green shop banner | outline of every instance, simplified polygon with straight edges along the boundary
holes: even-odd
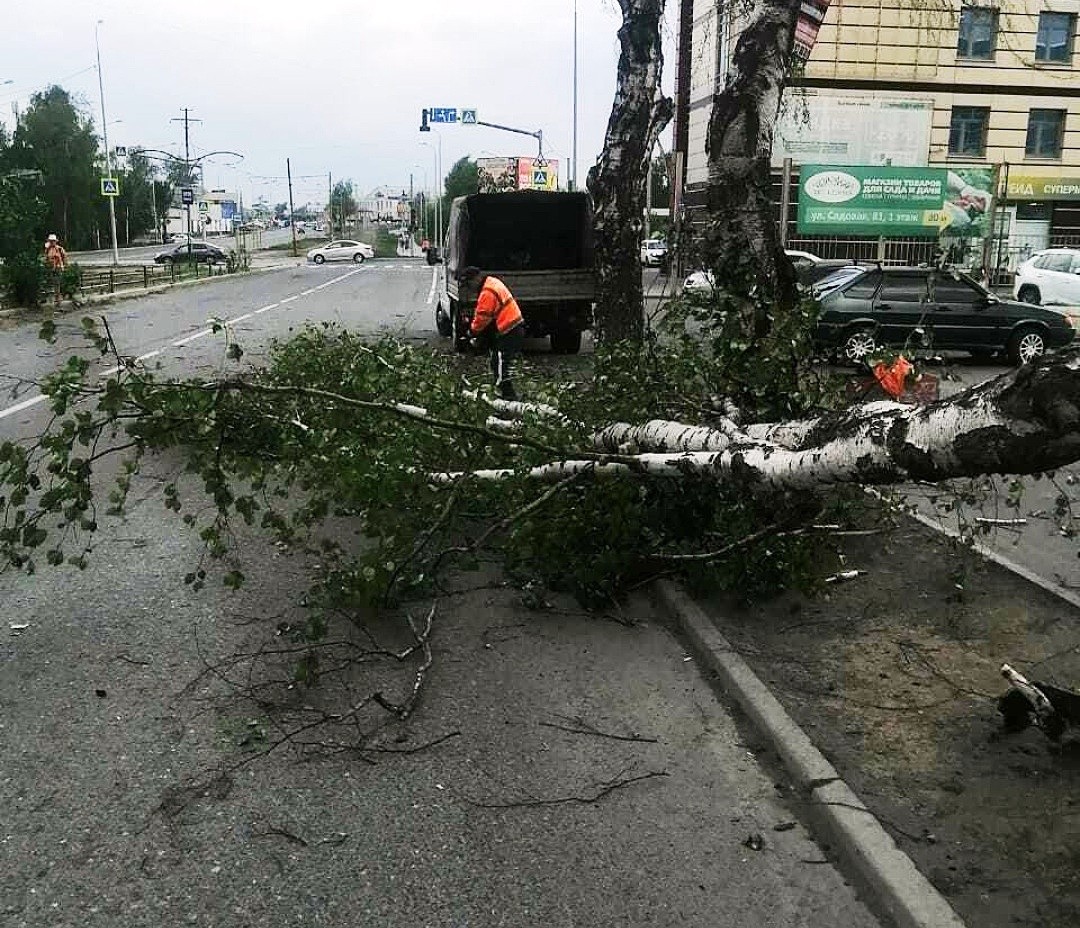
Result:
[[[981,237],[986,236],[992,203],[993,169],[988,167],[945,169],[913,167],[805,165],[800,169],[800,189],[798,207],[798,229],[800,233],[908,236],[947,236]]]

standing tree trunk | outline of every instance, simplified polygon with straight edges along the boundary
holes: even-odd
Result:
[[[704,261],[726,292],[749,298],[744,323],[745,334],[750,341],[770,331],[770,312],[782,313],[794,306],[798,298],[794,269],[782,252],[769,194],[770,160],[774,129],[789,67],[800,4],[791,0],[758,0],[738,41],[724,86],[715,93],[706,144],[708,159],[708,220],[702,243]]]
[[[665,0],[619,0],[623,19],[618,35],[621,45],[615,98],[600,159],[588,173],[587,188],[592,195],[597,277],[595,332],[598,341],[641,340],[644,330],[643,288],[638,256],[646,194],[647,169],[656,140],[673,113],[673,103],[660,92],[663,59],[660,30]]]

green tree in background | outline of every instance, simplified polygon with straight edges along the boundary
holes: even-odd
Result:
[[[46,206],[46,223],[48,230],[58,233],[69,250],[85,249],[95,245],[95,234],[102,226],[105,206],[99,194],[100,152],[91,120],[81,114],[69,93],[59,86],[52,86],[45,91],[34,95],[28,108],[19,120],[10,149],[10,169],[40,170],[42,179],[40,194]]]
[[[331,193],[330,213],[331,235],[335,234],[333,230],[338,229],[343,236],[347,217],[355,216],[358,211],[358,206],[354,193],[353,183],[350,179],[336,182]]]
[[[445,193],[444,216],[449,216],[449,206],[455,198],[477,193],[479,188],[478,181],[477,165],[476,161],[466,156],[459,159],[451,168],[445,180],[444,187]]]

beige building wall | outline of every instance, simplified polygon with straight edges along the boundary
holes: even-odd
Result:
[[[1080,178],[1080,36],[1075,36],[1070,62],[1044,63],[1034,60],[1039,14],[1042,10],[1076,14],[1080,24],[1080,0],[976,0],[971,4],[999,10],[996,50],[988,61],[957,59],[957,48],[961,0],[832,0],[804,74],[794,79],[785,97],[785,107],[799,109],[799,84],[817,95],[903,97],[934,102],[929,144],[924,163],[939,165],[962,163],[1009,164],[1011,170],[1032,176]],[[703,184],[707,178],[705,143],[713,88],[722,79],[741,24],[736,0],[695,0],[688,129],[687,186]],[[985,155],[974,157],[949,155],[949,132],[953,106],[977,106],[990,108]],[[1063,110],[1066,114],[1062,157],[1038,160],[1025,155],[1029,111],[1034,108]],[[829,126],[814,127],[827,135]]]
[[[1080,14],[1080,0],[980,0],[969,5],[998,9],[997,45],[991,60],[970,60],[957,57],[958,28],[962,3],[949,0],[833,0],[804,73],[806,86],[906,90],[934,96],[934,111],[928,161],[932,165],[958,162],[1009,163],[1034,174],[1080,174],[1080,82],[1077,78],[1080,50],[1074,36],[1071,61],[1060,63],[1036,62],[1035,48],[1039,17],[1041,11]],[[985,156],[977,157],[948,155],[949,130],[953,106],[982,106],[990,109]],[[1062,158],[1036,160],[1025,155],[1028,115],[1032,108],[1065,110],[1066,114]]]

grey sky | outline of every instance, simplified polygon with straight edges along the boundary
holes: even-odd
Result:
[[[79,97],[97,127],[101,123],[95,55],[95,25],[98,20],[110,145],[138,145],[182,153],[181,108],[191,109],[193,154],[228,148],[246,156],[237,168],[209,164],[205,176],[210,187],[241,188],[246,202],[263,194],[273,202],[285,199],[285,158],[291,157],[296,201],[326,200],[326,175],[353,179],[361,195],[376,186],[407,187],[412,172],[416,188],[436,183],[434,151],[420,142],[441,143],[444,175],[460,155],[535,155],[535,140],[482,127],[450,126],[423,136],[417,131],[424,106],[476,107],[480,119],[543,132],[546,157],[559,159],[560,180],[567,179],[571,147],[573,0],[289,0],[228,0],[198,5],[126,0],[54,0],[34,13],[23,4],[0,40],[0,119],[12,126],[11,104],[25,108],[31,94],[55,82]],[[614,90],[619,15],[616,0],[578,0],[579,68],[579,182],[600,151]],[[675,3],[669,3],[665,87],[670,94],[673,83]]]

